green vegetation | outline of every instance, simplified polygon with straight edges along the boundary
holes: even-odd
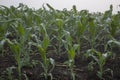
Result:
[[[5,6],[0,6],[0,57],[5,57],[5,55],[9,55],[13,56],[15,61],[16,65],[14,65],[14,68],[11,66],[7,68],[5,72],[8,74],[6,76],[8,80],[21,80],[25,77],[26,80],[30,79],[29,78],[26,74],[22,72],[23,67],[30,67],[32,68],[40,64],[42,65],[39,65],[43,68],[43,72],[38,76],[44,76],[45,80],[53,80],[54,76],[52,72],[55,68],[56,63],[54,57],[52,58],[48,56],[51,55],[57,55],[57,57],[61,57],[63,54],[67,55],[68,59],[68,60],[63,62],[67,62],[67,66],[68,66],[70,71],[71,80],[76,80],[76,73],[74,67],[75,69],[75,60],[76,56],[84,60],[90,59],[90,63],[87,66],[92,67],[90,71],[94,70],[92,66],[96,66],[97,68],[96,77],[97,75],[100,80],[105,80],[104,76],[105,72],[109,72],[111,76],[113,73],[112,69],[108,68],[109,67],[104,67],[107,63],[108,60],[114,59],[118,57],[120,57],[119,52],[120,54],[119,50],[115,52],[113,48],[120,49],[120,11],[116,14],[112,14],[113,8],[111,4],[110,9],[104,13],[88,13],[90,12],[86,10],[78,11],[75,5],[70,11],[66,9],[61,10],[63,11],[57,10],[56,10],[48,4],[47,3],[48,10],[44,7],[37,10],[29,8],[28,6],[21,4],[17,7],[12,6],[9,8]],[[37,56],[39,52],[39,57],[40,61],[32,59],[31,56]],[[5,75],[0,74],[0,78],[1,80],[5,80],[3,76]],[[15,68],[17,76],[16,78],[13,74]],[[82,48],[85,47],[87,48]]]

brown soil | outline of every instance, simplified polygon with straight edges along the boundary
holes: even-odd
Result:
[[[75,61],[74,72],[76,75],[76,80],[99,80],[99,79],[96,74],[97,69],[98,70],[96,65],[94,65],[94,69],[93,71],[89,71],[87,67],[89,62],[90,62],[90,59],[87,59],[85,60],[80,57],[77,57],[76,55]],[[51,55],[47,56],[52,58],[55,59],[56,63],[54,70],[52,71],[53,79],[54,80],[70,80],[70,71],[68,67],[63,63],[68,59],[67,55],[64,54],[60,56],[62,57],[57,57],[57,54],[53,54],[55,55]],[[109,68],[113,70],[113,75],[110,74],[112,73],[105,73],[104,76],[105,80],[120,80],[120,63],[119,65],[120,61],[120,58],[119,57],[117,58],[108,60],[105,66],[103,66]],[[44,76],[40,75],[43,71],[43,70],[40,64],[35,65],[37,66],[31,67],[23,67],[22,69],[22,73],[26,74],[29,79],[30,80],[45,80]],[[3,57],[0,57],[0,76],[1,76],[3,80],[7,80],[6,78],[7,74],[3,72],[7,69],[6,68],[10,67],[14,65],[16,65],[13,56],[9,55],[7,55]],[[32,58],[30,59],[40,61],[40,55],[35,55],[30,57]],[[16,77],[17,77],[17,71],[13,70],[13,76]],[[24,80],[24,76],[23,79],[21,80]],[[50,80],[49,77],[48,80]]]

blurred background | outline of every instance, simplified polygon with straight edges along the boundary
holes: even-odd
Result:
[[[38,9],[42,7],[43,4],[47,3],[49,4],[56,9],[63,10],[61,9],[68,8],[66,9],[70,10],[74,4],[75,6],[76,4],[77,10],[81,10],[86,9],[90,11],[91,12],[103,12],[109,9],[109,7],[112,3],[113,7],[113,13],[117,13],[117,11],[120,11],[120,5],[119,7],[120,3],[120,0],[1,0],[0,3],[0,5],[4,5],[9,7],[10,6],[12,5],[17,6],[20,4],[18,3],[22,3],[27,5],[32,8]]]

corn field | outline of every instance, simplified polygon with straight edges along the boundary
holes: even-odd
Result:
[[[57,10],[48,4],[46,4],[48,9],[43,5],[43,7],[39,9],[34,9],[30,8],[26,5],[20,3],[18,7],[10,6],[12,7],[0,6],[0,80],[120,80],[120,23],[120,11],[116,14],[112,14],[113,8],[111,4],[110,9],[102,13],[98,12],[94,13],[90,13],[88,10],[84,10],[78,11],[76,7],[77,6],[73,6],[71,10],[64,9],[62,10]]]

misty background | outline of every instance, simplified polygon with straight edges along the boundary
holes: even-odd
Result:
[[[8,7],[12,6],[12,5],[17,7],[19,4],[20,3],[22,3],[28,5],[28,7],[29,7],[33,8],[38,9],[42,7],[42,5],[47,3],[51,5],[53,8],[61,10],[65,8],[68,8],[66,9],[70,10],[74,4],[75,6],[76,4],[77,10],[81,11],[79,10],[83,10],[85,9],[90,11],[91,12],[103,12],[109,9],[109,8],[112,3],[113,7],[113,13],[117,13],[117,11],[120,11],[120,5],[119,7],[120,3],[120,0],[0,0],[0,5],[8,6]]]

